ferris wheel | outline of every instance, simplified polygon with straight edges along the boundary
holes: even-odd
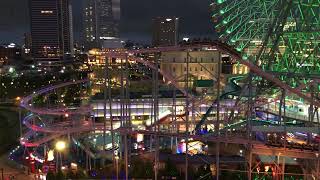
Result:
[[[211,5],[212,11],[212,17],[215,27],[220,39],[233,47],[242,54],[243,59],[251,61],[255,63],[267,72],[274,73],[280,79],[289,83],[293,88],[309,82],[315,77],[320,77],[320,1],[318,0],[215,0]]]

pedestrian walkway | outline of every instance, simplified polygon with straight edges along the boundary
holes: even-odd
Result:
[[[16,168],[12,165],[10,165],[10,160],[8,158],[7,154],[0,156],[0,170],[2,169],[3,167],[3,172],[4,180],[11,179],[9,178],[16,180],[34,180],[34,177],[32,175],[28,175],[21,169]],[[2,177],[2,172],[0,171],[0,180]]]

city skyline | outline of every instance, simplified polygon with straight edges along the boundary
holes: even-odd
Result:
[[[153,0],[151,1],[141,0],[137,1],[121,0],[121,7],[120,37],[124,39],[131,39],[135,41],[150,43],[152,38],[152,18],[159,16],[176,16],[180,18],[181,36],[204,37],[215,37],[213,26],[211,24],[210,11],[207,5],[210,1],[208,0],[203,1],[187,0],[183,2],[183,8],[181,8],[182,3],[178,1],[173,2],[168,0],[162,1],[157,1]],[[27,0],[22,1],[18,0],[14,0],[10,1],[4,1],[0,2],[0,35],[1,43],[11,42],[22,43],[23,39],[23,34],[30,31],[29,24],[29,18],[27,4]],[[72,0],[73,8],[75,40],[79,40],[82,28],[81,22],[82,6],[83,0]],[[197,22],[197,26],[193,25]]]

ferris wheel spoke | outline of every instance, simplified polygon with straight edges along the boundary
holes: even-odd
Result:
[[[288,1],[282,0],[244,0],[232,1],[222,0],[218,0],[214,3],[214,13],[213,17],[216,29],[221,39],[228,44],[234,47],[241,55],[244,60],[251,61],[255,63],[265,71],[270,71],[284,73],[288,74],[281,75],[281,79],[289,85],[295,87],[298,83],[299,79],[290,77],[290,74],[310,74],[310,76],[306,76],[304,82],[309,82],[310,78],[320,75],[320,49],[319,45],[320,41],[320,0],[314,0],[305,1],[297,0]]]

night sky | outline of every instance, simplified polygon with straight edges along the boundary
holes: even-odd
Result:
[[[183,36],[200,37],[213,37],[214,34],[210,20],[210,13],[209,8],[210,0],[121,0],[121,24],[120,28],[121,34],[121,38],[144,42],[149,42],[151,37],[151,18],[158,16],[175,16],[180,17],[180,31]],[[11,42],[15,42],[22,43],[23,33],[29,31],[28,5],[27,4],[28,0],[0,0],[0,43]],[[73,6],[75,36],[78,40],[81,30],[81,16],[82,0],[72,0]]]

